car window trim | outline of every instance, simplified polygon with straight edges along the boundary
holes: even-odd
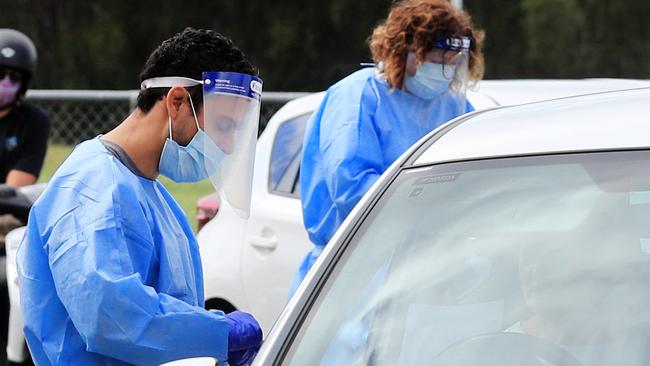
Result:
[[[289,196],[299,198],[294,192],[294,188],[301,161],[302,153],[302,148],[300,148],[294,155],[291,160],[278,184],[278,187],[273,192],[280,194]]]
[[[268,173],[266,177],[266,187],[269,194],[294,198],[298,198],[295,194],[278,190],[272,187],[271,176],[271,169],[274,158],[275,152],[274,154],[278,133],[284,125],[288,123],[304,117],[313,115],[313,110],[305,113],[299,114],[291,118],[287,119],[280,124],[276,130],[276,134],[273,136],[273,140],[271,144],[271,152],[268,163]],[[297,154],[301,154],[303,149],[302,141]],[[306,126],[309,117],[304,121]],[[291,165],[291,162],[288,167],[288,169]],[[280,181],[284,180],[281,177]]]
[[[301,194],[301,192],[296,192],[299,187],[300,182],[300,178],[301,164],[300,165],[301,158],[299,162],[297,165],[292,185],[291,192],[292,195],[298,198],[300,198]],[[302,156],[302,152],[303,150],[301,147],[300,152],[300,156]]]
[[[457,159],[453,159],[441,161],[420,163],[411,165],[407,168],[423,168],[445,164],[459,163],[494,160],[518,158],[539,157],[547,156],[568,155],[582,154],[603,153],[628,152],[633,152],[650,151],[650,144],[647,146],[631,147],[609,148],[580,149],[572,150],[564,150],[540,152],[513,154],[508,154],[471,158]]]

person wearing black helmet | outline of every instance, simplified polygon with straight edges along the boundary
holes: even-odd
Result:
[[[35,183],[42,168],[47,148],[50,120],[42,110],[27,103],[23,100],[33,78],[37,60],[36,48],[30,39],[24,34],[16,30],[0,28],[0,182],[13,187],[21,187]],[[7,314],[8,310],[6,278],[1,278],[5,271],[0,270],[0,314],[3,318],[0,322],[0,343],[3,349],[7,344]],[[10,230],[25,224],[10,214],[0,212],[0,252],[4,251],[5,236]],[[25,350],[20,351],[21,336],[18,345],[7,349],[7,365],[32,365],[31,360]],[[5,255],[0,257],[0,269],[4,268]],[[0,351],[0,363],[5,361],[4,351]]]
[[[30,85],[37,64],[37,53],[33,43],[24,33],[11,29],[0,29],[0,182],[16,187],[32,184],[36,181],[40,173],[46,152],[50,121],[46,114],[36,107],[24,102],[23,98]]]

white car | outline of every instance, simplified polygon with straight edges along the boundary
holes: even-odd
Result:
[[[306,121],[322,100],[324,93],[318,93],[288,102],[271,119],[259,139],[256,154],[251,215],[248,221],[241,219],[224,203],[215,218],[208,222],[198,234],[204,272],[205,284],[206,307],[228,311],[236,309],[252,312],[259,321],[266,335],[287,302],[289,287],[300,262],[312,246],[303,225],[298,179],[303,137]],[[523,80],[481,81],[476,91],[468,91],[468,98],[477,110],[587,93],[630,88],[650,85],[648,81],[603,79],[581,80]]]
[[[567,366],[594,365],[647,365],[650,355],[647,345],[650,338],[650,291],[650,125],[650,87],[567,98],[477,112],[457,118],[429,134],[398,159],[365,195],[335,234],[279,318],[252,365],[453,365],[474,366],[544,365]]]

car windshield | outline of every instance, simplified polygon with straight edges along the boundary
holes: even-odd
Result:
[[[646,365],[650,360],[650,311],[650,153],[646,151],[623,151],[494,159],[427,166],[403,170],[389,186],[333,265],[284,357],[285,364],[296,365],[619,365]]]

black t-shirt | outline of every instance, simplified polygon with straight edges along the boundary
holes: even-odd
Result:
[[[0,183],[5,183],[8,172],[15,169],[32,174],[38,178],[42,167],[47,149],[50,121],[45,112],[34,106],[24,103],[0,119]]]

